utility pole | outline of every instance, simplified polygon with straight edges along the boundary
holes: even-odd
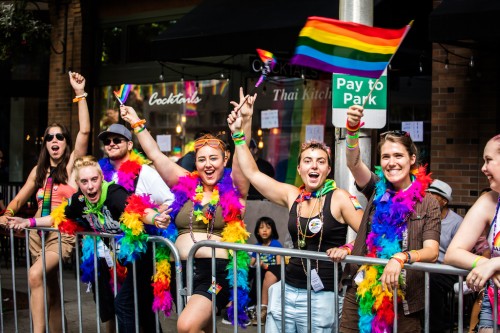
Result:
[[[356,189],[353,176],[347,167],[346,158],[346,132],[345,128],[335,128],[335,173],[334,177],[339,187],[344,189],[357,196],[361,204],[366,207],[367,201],[365,197],[360,193]],[[343,21],[355,22],[369,26],[373,26],[373,0],[339,0],[339,19]],[[372,130],[360,129],[359,144],[361,154],[361,158],[367,166],[371,167],[371,141]],[[354,240],[356,233],[350,227],[347,235],[348,241]]]

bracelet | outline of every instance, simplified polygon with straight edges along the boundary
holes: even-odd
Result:
[[[350,127],[350,125],[347,119],[346,121],[346,129],[349,131],[354,132],[358,131],[361,126],[361,122],[357,122],[359,123],[354,127]]]
[[[135,128],[145,124],[147,122],[145,121],[147,120],[144,119],[140,120],[131,125],[131,128],[135,129]]]
[[[351,256],[352,251],[351,248],[346,245],[343,245],[338,248],[347,250],[349,256],[350,254]]]
[[[359,141],[358,141],[354,144],[353,145],[349,145],[349,144],[346,139],[346,146],[348,150],[353,150],[358,147]]]
[[[76,96],[75,97],[73,100],[74,103],[78,102],[82,100],[86,99],[86,98],[88,95],[85,91],[82,95]]]
[[[31,228],[36,227],[36,219],[34,218],[29,218],[30,226]]]
[[[404,261],[401,259],[397,257],[393,256],[389,259],[394,259],[400,263],[401,267],[402,270],[404,267]]]
[[[408,263],[411,263],[411,252],[405,251],[407,252],[403,252],[406,254],[408,258]]]
[[[472,265],[472,269],[476,268],[477,264],[480,259],[485,258],[484,256],[477,256],[473,262]]]
[[[141,126],[143,127],[134,128],[134,133],[137,134],[145,130],[146,128],[145,126]]]
[[[154,226],[158,227],[157,222],[156,224],[155,218],[161,214],[159,213],[155,213],[151,220],[151,224],[156,225]]]
[[[355,132],[351,134],[350,133],[352,132],[347,132],[347,135],[346,136],[350,139],[354,140],[359,138],[359,131]]]
[[[246,138],[244,137],[240,138],[233,139],[235,145],[242,145],[246,143]]]
[[[245,133],[242,131],[240,132],[236,132],[231,135],[231,136],[233,140],[235,139],[239,139],[245,137]]]
[[[412,250],[409,252],[414,252],[416,254],[417,258],[416,257],[415,262],[419,262],[421,260],[420,255],[420,253],[416,250]]]
[[[15,213],[13,209],[9,208],[8,207],[5,211],[4,216],[5,214],[5,213],[9,212],[11,217],[15,216]]]

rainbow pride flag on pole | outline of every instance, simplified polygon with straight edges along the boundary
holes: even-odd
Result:
[[[309,67],[327,72],[374,78],[379,78],[391,60],[410,28],[412,23],[401,29],[389,29],[366,26],[361,24],[314,16],[309,18],[299,35],[295,54],[291,60],[291,64]]]

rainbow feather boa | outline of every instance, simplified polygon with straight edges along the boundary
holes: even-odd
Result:
[[[147,246],[148,235],[160,236],[174,241],[177,236],[177,232],[173,228],[161,229],[151,225],[146,225],[140,220],[146,208],[157,209],[158,205],[154,204],[150,199],[149,195],[134,195],[129,196],[127,201],[127,205],[124,212],[120,218],[121,225],[124,235],[118,242],[120,246],[120,252],[118,257],[122,262],[127,263],[135,261],[140,255],[146,252]],[[166,316],[170,316],[172,308],[173,301],[170,290],[170,281],[171,277],[170,264],[170,250],[166,245],[159,243],[156,248],[155,258],[156,264],[156,272],[153,277],[152,282],[154,298],[152,307],[153,311],[162,311]]]
[[[239,200],[239,192],[234,188],[230,169],[225,169],[223,177],[218,184],[220,198],[219,203],[222,209],[222,214],[226,224],[222,232],[222,241],[245,244],[249,236],[244,223],[241,218],[243,207]],[[237,275],[236,279],[237,283],[238,317],[237,322],[242,328],[248,319],[245,309],[249,302],[249,296],[248,273],[250,258],[247,252],[243,251],[236,251],[237,270]],[[175,228],[175,218],[181,209],[188,200],[195,201],[196,191],[197,186],[201,183],[197,172],[192,173],[180,178],[178,184],[171,189],[175,196],[175,200],[171,206],[172,210],[171,214],[172,222],[169,227]],[[235,251],[228,251],[229,262],[226,268],[227,272],[227,279],[230,287],[233,288],[233,256]],[[233,309],[234,301],[228,311],[230,320],[234,325]],[[234,300],[234,296],[231,292],[230,300]]]
[[[128,160],[121,164],[117,172],[117,184],[121,185],[129,192],[135,192],[135,180],[138,176],[141,170],[142,165],[151,163],[140,153],[135,149],[130,152],[130,156]],[[113,165],[110,163],[109,158],[103,158],[99,160],[99,164],[102,170],[104,178],[108,182],[112,181],[113,175],[115,171]]]
[[[372,218],[371,230],[366,238],[367,252],[366,256],[379,258],[388,259],[394,254],[403,250],[401,246],[404,232],[407,228],[407,219],[414,210],[416,203],[422,201],[428,186],[432,180],[426,173],[425,167],[421,167],[417,170],[412,171],[412,185],[407,190],[396,192],[389,189],[390,183],[385,179],[382,169],[378,166],[375,170],[376,175],[381,179],[376,183],[374,202],[375,212]],[[364,270],[364,278],[358,286],[357,291],[359,302],[359,331],[365,333],[372,332],[391,332],[394,318],[393,301],[393,294],[387,290],[383,292],[380,278],[385,267],[381,265],[362,265],[359,270]],[[398,288],[398,303],[404,299],[404,294],[401,288]]]

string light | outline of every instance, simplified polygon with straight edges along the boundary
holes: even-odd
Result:
[[[473,68],[475,66],[474,57],[472,56],[471,55],[469,64],[470,68]]]
[[[179,134],[181,133],[182,129],[181,125],[179,124],[177,124],[176,129],[176,133]]]
[[[164,69],[162,64],[161,66],[161,72],[159,76],[159,81],[162,82],[163,82],[165,78],[164,77]]]
[[[263,133],[262,131],[263,130],[259,128],[257,132],[257,134],[260,138],[261,137]]]
[[[258,148],[261,149],[265,148],[264,147],[264,144],[262,140],[262,138],[261,138],[258,144]]]

